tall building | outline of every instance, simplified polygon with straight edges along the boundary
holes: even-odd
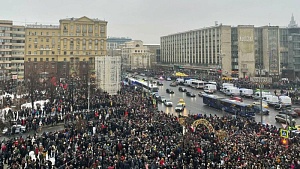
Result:
[[[121,56],[119,55],[114,55],[111,51],[109,56],[98,56],[95,58],[96,72],[96,86],[104,91],[109,93],[111,95],[116,95],[119,90],[120,90],[121,74]]]
[[[211,27],[188,31],[161,37],[161,53],[160,62],[163,64],[173,64],[187,67],[199,70],[200,72],[215,71],[220,73],[222,69],[223,76],[240,77],[247,77],[256,76],[260,64],[266,75],[279,76],[280,69],[279,62],[279,28],[270,26],[260,27],[255,27],[252,25],[240,25],[235,27],[215,24],[215,26]]]
[[[127,42],[124,44],[120,46],[120,47],[122,51],[122,64],[125,69],[149,68],[151,68],[151,59],[155,57],[154,53],[150,53],[149,50],[150,49],[146,46],[142,44],[144,43],[140,40],[132,40],[134,41]]]
[[[107,21],[96,19],[91,19],[85,16],[80,18],[68,18],[59,20],[60,25],[27,25],[26,28],[25,65],[25,76],[28,77],[34,74],[51,77],[66,78],[77,76],[83,79],[87,78],[88,74],[94,73],[95,68],[95,56],[106,56]]]
[[[5,20],[0,20],[0,52],[1,56],[0,61],[0,81],[6,79],[4,80],[14,79],[23,80],[24,72],[24,54],[25,32],[25,27],[23,26],[13,25],[13,21]]]
[[[282,76],[283,77],[291,79],[295,79],[299,81],[300,75],[300,28],[296,23],[294,19],[294,16],[292,15],[290,23],[289,22],[288,27],[284,27],[280,28],[280,54],[281,58]]]
[[[108,37],[107,40],[107,50],[114,49],[118,49],[120,46],[121,45],[125,43],[126,42],[132,41],[132,39],[127,37]]]

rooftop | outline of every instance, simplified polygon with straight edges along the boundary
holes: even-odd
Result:
[[[57,25],[45,25],[39,24],[41,25],[35,24],[30,24],[25,26],[27,27],[25,28],[40,28],[55,29],[59,29],[59,26]]]

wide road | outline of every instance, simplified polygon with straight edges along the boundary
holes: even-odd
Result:
[[[199,114],[197,113],[206,114],[216,114],[219,116],[223,116],[223,115],[222,111],[211,108],[203,104],[203,98],[198,96],[198,93],[204,90],[193,89],[189,87],[186,87],[188,91],[191,91],[196,94],[196,97],[192,98],[191,97],[187,97],[185,93],[183,92],[179,92],[178,90],[179,86],[175,87],[171,87],[168,85],[172,82],[170,81],[162,81],[163,85],[164,86],[159,86],[159,95],[162,95],[170,99],[173,103],[173,107],[167,107],[165,106],[161,103],[158,104],[158,109],[167,113],[172,113],[170,114],[178,115],[178,113],[176,113],[174,109],[176,105],[180,98],[184,99],[185,103],[186,103],[186,107],[183,113],[183,115],[187,115],[188,113],[193,114]],[[267,115],[263,115],[262,117],[263,119],[263,123],[268,124],[274,125],[278,127],[282,127],[282,125],[281,124],[276,122],[275,119],[276,114],[278,114],[278,111],[274,110],[274,108],[268,108],[271,114]],[[255,117],[255,121],[260,122],[261,120],[261,116],[262,115],[258,114]],[[174,94],[167,94],[166,91],[167,88],[174,90]],[[243,99],[245,103],[252,103],[256,100],[248,99]],[[298,118],[294,120],[296,120],[296,124],[300,124],[300,118]],[[224,97],[228,97],[220,93],[216,94]]]

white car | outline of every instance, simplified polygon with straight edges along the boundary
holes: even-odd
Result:
[[[173,105],[172,101],[167,99],[167,100],[164,101],[164,105],[168,107],[172,107]]]
[[[165,80],[170,81],[171,81],[171,78],[169,77]]]
[[[175,111],[178,112],[182,112],[184,110],[184,106],[181,104],[177,104],[175,108]]]

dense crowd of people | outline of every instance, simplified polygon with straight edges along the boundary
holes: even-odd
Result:
[[[2,142],[1,149],[1,155],[5,164],[13,169],[24,168],[65,168],[69,169],[88,168],[128,169],[134,168],[159,169],[157,168],[175,169],[188,168],[192,169],[201,168],[272,168],[290,168],[295,169],[300,167],[300,141],[298,137],[291,137],[288,145],[281,145],[278,129],[273,126],[263,125],[250,120],[239,118],[233,118],[229,115],[219,116],[202,114],[190,115],[186,118],[188,122],[184,131],[177,116],[156,110],[152,104],[152,98],[145,95],[129,86],[123,86],[117,95],[111,96],[106,93],[97,93],[91,100],[92,111],[88,112],[84,109],[73,111],[61,105],[60,101],[46,105],[45,112],[52,107],[61,107],[60,111],[64,111],[67,124],[65,129],[60,131],[39,133],[25,137],[16,137]],[[200,125],[196,128],[191,126],[192,122],[199,119],[204,119],[214,126],[215,131],[223,130],[228,134],[223,138],[218,138],[216,132],[211,132],[205,125]],[[31,117],[30,112],[25,117]],[[36,114],[36,110],[30,111]]]

